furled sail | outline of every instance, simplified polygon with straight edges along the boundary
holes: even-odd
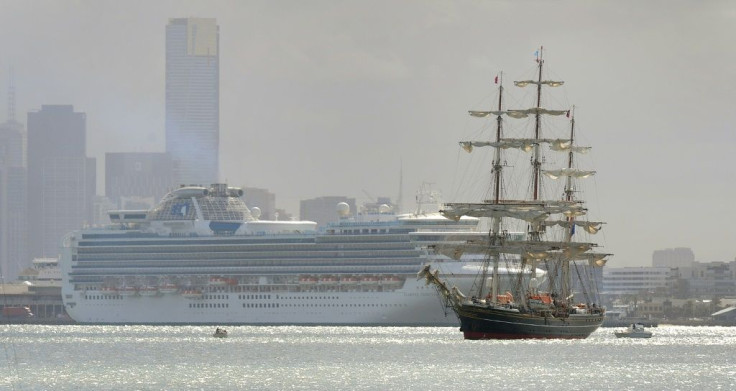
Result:
[[[550,149],[557,151],[571,151],[577,153],[586,153],[592,148],[590,147],[573,146],[569,139],[555,139],[550,141]]]
[[[567,110],[552,110],[539,107],[534,108],[513,110],[508,110],[507,116],[518,119],[530,116],[528,115],[545,114],[558,116],[565,114],[569,111]]]
[[[501,204],[489,203],[450,203],[446,204],[444,209],[439,212],[444,216],[457,221],[461,216],[482,217],[507,217],[514,218],[526,221],[530,223],[541,223],[552,214],[562,213],[567,216],[577,216],[584,215],[586,211],[580,203],[567,201],[546,201],[543,203],[505,203]]]
[[[549,220],[542,223],[548,227],[557,225],[569,229],[574,225],[583,228],[587,232],[591,234],[596,234],[601,228],[603,222],[576,221],[556,220]]]
[[[464,141],[459,143],[464,150],[471,153],[474,147],[483,147],[487,146],[496,147],[504,149],[515,148],[527,152],[531,151],[535,145],[539,144],[540,140],[526,138],[524,139],[506,139],[496,142],[474,141]]]
[[[518,255],[530,259],[582,260],[586,260],[598,257],[605,258],[606,254],[587,253],[589,250],[597,246],[593,243],[575,242],[541,241],[532,242],[528,241],[515,241],[509,240],[502,243],[494,243],[489,240],[480,240],[478,241],[470,241],[466,243],[458,245],[439,245],[429,246],[436,252],[445,255],[454,259],[459,259],[462,254],[485,254],[490,253]]]
[[[491,115],[499,116],[500,115],[507,114],[507,112],[505,111],[474,111],[470,110],[472,111],[468,111],[471,116],[482,118]]]
[[[564,81],[544,80],[540,81],[532,80],[522,80],[520,81],[516,81],[515,80],[514,85],[518,87],[525,87],[531,84],[537,85],[542,84],[547,85],[551,87],[558,87],[566,83]]]
[[[560,177],[565,177],[586,178],[590,176],[595,174],[595,171],[591,171],[581,170],[569,168],[562,168],[564,169],[550,170],[543,170],[542,172],[547,176],[552,179],[557,179]]]

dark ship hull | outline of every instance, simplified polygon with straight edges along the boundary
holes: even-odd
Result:
[[[478,305],[465,304],[459,306],[455,309],[461,323],[460,331],[464,333],[464,339],[584,339],[601,326],[604,317],[603,313],[583,314],[571,314],[566,317],[556,317],[551,314],[544,316],[538,314],[514,312],[506,309],[496,309]]]

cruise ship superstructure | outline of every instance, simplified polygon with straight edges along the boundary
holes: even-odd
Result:
[[[386,325],[457,325],[457,318],[448,315],[435,290],[416,278],[417,272],[428,263],[455,278],[454,283],[466,289],[478,271],[472,260],[455,260],[442,255],[430,255],[426,248],[442,242],[467,240],[468,236],[479,235],[476,231],[477,219],[465,218],[455,221],[434,213],[395,214],[385,206],[374,212],[351,216],[347,204],[339,205],[340,221],[319,230],[316,223],[307,221],[261,221],[256,208],[247,209],[241,189],[216,184],[209,187],[188,186],[172,191],[153,209],[146,211],[110,211],[111,227],[76,230],[64,237],[60,264],[62,271],[62,295],[68,314],[79,323],[118,324],[295,324]]]

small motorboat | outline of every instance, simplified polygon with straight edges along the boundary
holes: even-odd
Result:
[[[639,323],[632,323],[628,328],[624,330],[616,331],[615,334],[617,338],[651,338],[652,334],[650,331],[646,330],[643,324]]]
[[[228,335],[227,330],[219,328],[218,327],[215,331],[215,334],[214,332],[213,337],[220,338],[226,338]]]

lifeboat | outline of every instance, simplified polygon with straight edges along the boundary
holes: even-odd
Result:
[[[301,276],[299,279],[299,284],[304,285],[313,285],[317,283],[318,281],[319,280],[315,277],[309,276]]]
[[[159,289],[160,292],[166,294],[172,294],[178,292],[178,288],[175,284],[167,283],[160,286]]]
[[[182,296],[188,299],[194,299],[201,298],[202,296],[202,292],[198,290],[194,289],[188,289],[190,290],[185,290],[181,292]]]
[[[328,276],[327,277],[323,277],[319,279],[319,283],[322,285],[335,285],[338,283],[338,279],[336,277]]]
[[[219,277],[211,277],[209,280],[209,285],[216,286],[223,286],[228,284],[228,280],[227,278]]]
[[[111,294],[109,295],[117,294],[117,289],[113,287],[107,287],[105,286],[100,289],[103,294]]]
[[[509,304],[513,302],[513,295],[508,291],[504,293],[506,294],[498,294],[497,297],[497,302],[501,304]]]
[[[341,285],[357,285],[358,283],[358,279],[354,277],[341,277],[339,281]]]
[[[379,278],[374,276],[365,276],[367,277],[362,277],[360,281],[360,284],[366,286],[374,286],[379,284]]]
[[[549,293],[540,293],[542,294],[531,295],[528,297],[528,301],[530,308],[541,310],[545,309],[549,309],[552,305],[553,301]]]

